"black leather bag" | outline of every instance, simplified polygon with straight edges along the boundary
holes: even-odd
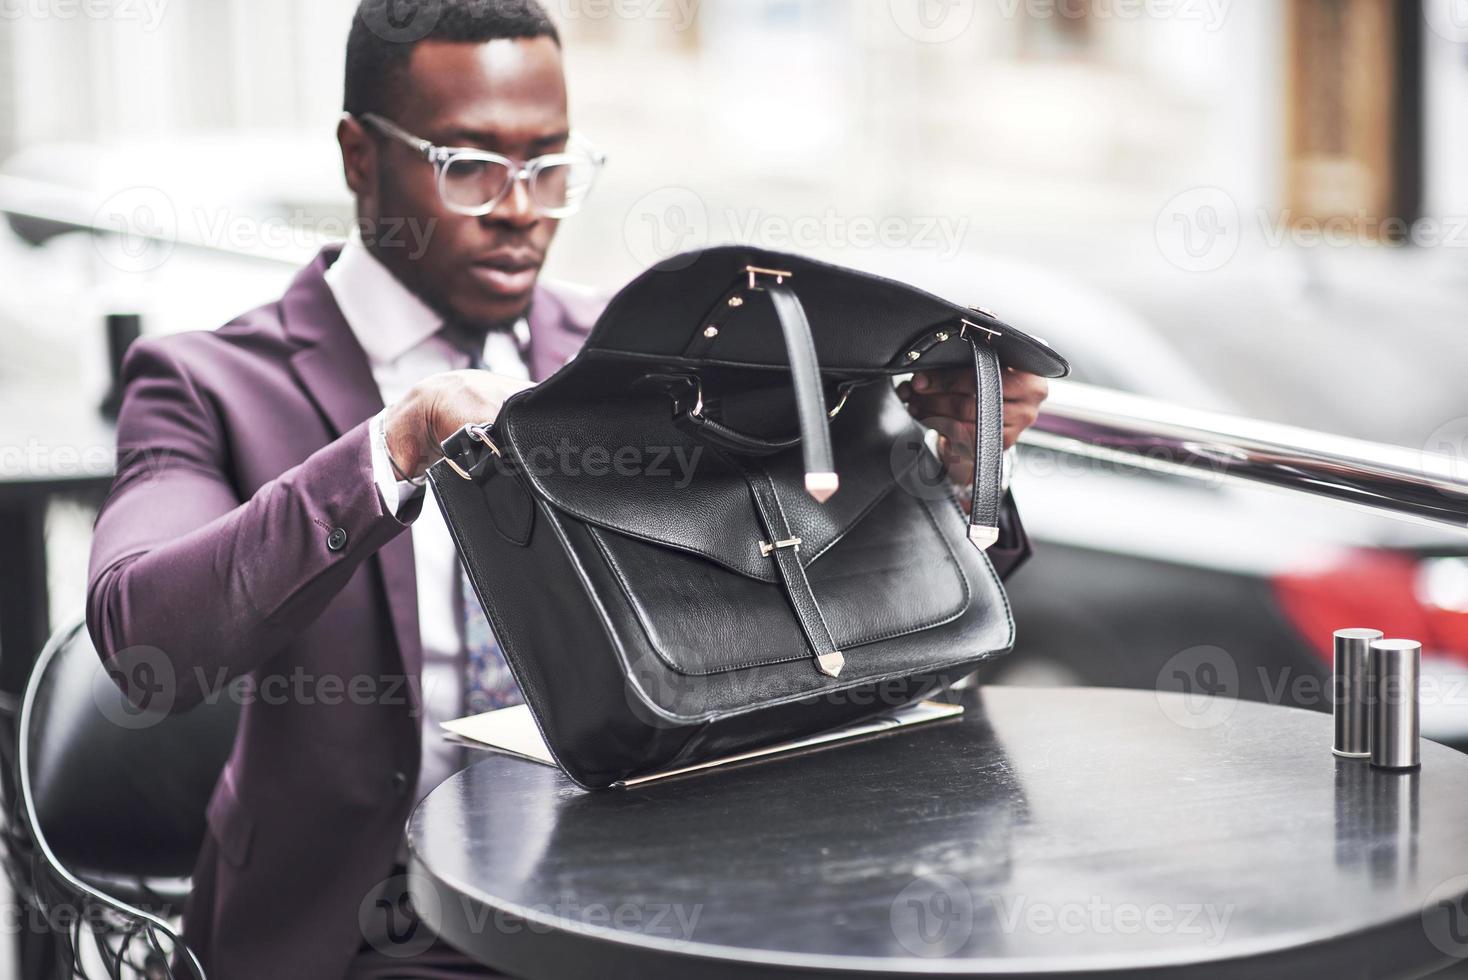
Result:
[[[428,474],[467,570],[522,692],[555,759],[578,784],[595,787],[829,729],[931,695],[1013,645],[1014,628],[1004,589],[984,551],[998,537],[1002,462],[1001,364],[1054,378],[1069,370],[1055,351],[981,311],[960,307],[902,284],[790,255],[732,245],[680,256],[642,274],[611,301],[580,353],[552,378],[511,398],[492,425],[470,426],[444,443],[445,457]],[[894,375],[958,364],[976,371],[979,413],[972,517],[965,519],[939,463],[893,389]]]

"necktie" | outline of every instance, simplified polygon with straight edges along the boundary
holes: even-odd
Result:
[[[511,673],[481,605],[461,567],[459,572],[463,610],[464,636],[466,653],[465,704],[467,713],[475,714],[523,703],[524,699]]]
[[[466,653],[465,672],[465,707],[468,714],[475,714],[523,703],[524,699],[513,677],[489,622],[467,576],[461,565],[459,569],[460,591],[463,614],[463,633]],[[486,365],[482,356],[475,352],[470,352],[470,367],[476,369],[493,368],[497,365]]]

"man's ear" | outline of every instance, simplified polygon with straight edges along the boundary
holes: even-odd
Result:
[[[376,144],[361,122],[349,113],[344,113],[338,122],[337,137],[342,156],[344,174],[347,185],[359,202],[372,198],[376,187]]]

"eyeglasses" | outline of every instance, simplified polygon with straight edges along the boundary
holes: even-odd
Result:
[[[403,143],[425,157],[435,167],[439,192],[445,206],[456,213],[476,217],[490,214],[511,191],[516,182],[524,181],[535,209],[545,217],[560,219],[576,214],[589,193],[607,157],[574,133],[566,151],[542,155],[523,162],[495,153],[472,148],[442,147],[413,135],[382,116],[368,112],[360,118],[384,135]]]

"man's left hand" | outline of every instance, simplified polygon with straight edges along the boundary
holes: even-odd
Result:
[[[939,452],[952,481],[960,486],[972,484],[974,465],[972,453],[976,417],[975,376],[971,368],[952,368],[917,373],[912,380],[899,386],[898,392],[913,417],[939,432]],[[1048,381],[1038,376],[1005,368],[1002,375],[1004,411],[1003,441],[1006,450],[1014,445],[1022,432],[1033,424],[1049,391]]]

